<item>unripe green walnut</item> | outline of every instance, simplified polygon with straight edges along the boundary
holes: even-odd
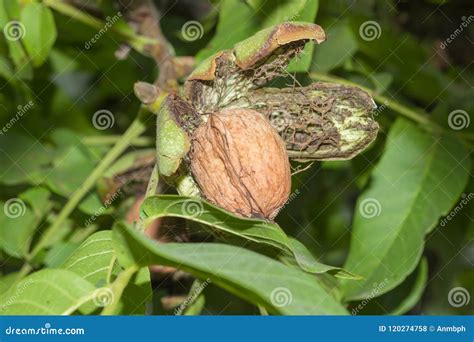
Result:
[[[291,176],[289,160],[284,143],[276,131],[264,117],[256,111],[248,109],[227,109],[210,115],[208,121],[200,126],[195,132],[192,143],[190,159],[191,163],[191,171],[203,194],[208,200],[232,212],[245,217],[255,217],[273,219],[288,199],[291,188]]]

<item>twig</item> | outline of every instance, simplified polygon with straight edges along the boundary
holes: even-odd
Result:
[[[158,170],[158,166],[156,161],[149,179],[145,195],[145,199],[156,194],[158,185],[160,179]],[[145,231],[147,227],[144,220],[140,217],[136,225],[136,229],[141,231]]]
[[[149,116],[148,111],[141,109],[137,117],[132,123],[122,136],[122,139],[118,141],[108,152],[105,156],[83,183],[79,189],[71,196],[54,221],[47,229],[33,249],[26,258],[29,263],[57,234],[65,221],[87,193],[90,191],[97,181],[110,166],[130,145],[131,141],[141,135],[147,129],[146,121]],[[28,266],[24,266],[25,270],[31,268]],[[24,272],[28,273],[30,271],[23,271],[22,275]]]
[[[114,282],[109,286],[112,292],[112,302],[108,305],[102,310],[101,315],[111,315],[116,314],[117,308],[123,293],[123,292],[129,283],[133,276],[139,269],[138,265],[133,265],[122,272],[118,276]]]
[[[82,142],[86,145],[94,146],[101,145],[112,145],[116,143],[122,139],[122,135],[104,135],[102,136],[88,136],[81,138]],[[143,137],[138,137],[132,140],[130,143],[131,146],[136,146],[140,147],[153,146],[156,140],[150,137],[142,136]]]
[[[87,13],[80,10],[75,7],[60,0],[42,0],[45,5],[58,12],[68,16],[89,26],[99,30],[104,28],[104,22],[95,17],[94,17]],[[131,46],[140,53],[146,53],[146,46],[153,45],[157,44],[156,40],[143,36],[137,35],[131,30],[124,29],[119,25],[114,25],[109,30],[121,37]]]
[[[158,66],[160,72],[159,77],[155,83],[160,89],[167,90],[177,89],[177,75],[176,68],[173,62],[175,55],[175,51],[162,32],[160,25],[160,14],[152,0],[127,0],[124,4],[128,9],[126,16],[129,21],[135,24],[138,33],[152,39],[157,43],[145,46],[146,51],[155,61]]]

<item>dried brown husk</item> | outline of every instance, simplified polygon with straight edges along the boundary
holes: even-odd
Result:
[[[232,104],[232,107],[254,109],[263,114],[277,131],[285,142],[290,158],[299,159],[332,160],[339,160],[350,159],[365,149],[376,138],[379,126],[376,121],[369,115],[376,107],[371,96],[359,88],[344,85],[318,82],[305,87],[278,88],[264,88],[253,91]]]

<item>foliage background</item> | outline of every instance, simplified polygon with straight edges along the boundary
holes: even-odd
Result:
[[[474,124],[470,122],[474,106],[472,46],[474,42],[471,1],[374,1],[260,0],[184,1],[157,1],[162,31],[179,56],[193,56],[200,60],[249,36],[262,28],[288,20],[316,22],[326,30],[329,39],[323,45],[307,47],[300,60],[290,67],[299,81],[306,84],[315,79],[337,82],[353,82],[369,89],[380,107],[374,114],[380,125],[379,137],[369,149],[352,160],[340,162],[319,162],[293,177],[294,196],[278,217],[278,222],[288,234],[303,242],[320,261],[332,265],[342,266],[366,278],[354,286],[354,280],[341,281],[342,296],[352,314],[465,314],[473,311],[472,301],[468,299],[474,287],[474,218],[472,150],[474,143]],[[108,20],[125,10],[120,2],[71,1],[88,19],[80,21],[77,12],[67,14],[58,1],[1,1],[0,80],[0,198],[4,209],[0,214],[0,290],[3,306],[23,296],[41,297],[28,286],[22,292],[16,282],[26,260],[65,204],[132,122],[140,105],[132,92],[135,81],[154,82],[159,72],[153,59],[133,49],[123,58],[116,58],[135,37],[122,16],[94,42],[90,42]],[[115,171],[110,169],[61,226],[28,262],[33,270],[62,268],[85,239],[96,231],[109,231],[114,223],[127,220],[132,205],[143,193],[147,178],[135,173],[117,200],[104,207],[104,179]],[[194,291],[189,276],[154,273],[152,277],[153,295],[144,290],[148,275],[142,270],[132,276],[136,290],[126,287],[124,297],[146,296],[154,305],[147,304],[147,314],[168,314]],[[256,302],[244,300],[213,284],[205,283],[202,293],[187,313],[220,314],[259,314]],[[149,156],[154,146],[154,121],[150,120],[147,130],[126,152]],[[5,28],[12,20],[22,22],[25,33],[20,40],[7,39]],[[198,23],[198,39],[186,37],[181,30],[190,20]],[[94,124],[94,114],[101,110],[111,113],[106,129]],[[455,288],[463,288],[462,305],[453,305],[449,295]],[[195,241],[208,239],[200,227],[193,227],[191,237]],[[177,228],[182,222],[171,221],[171,241],[179,238]],[[112,313],[134,313],[123,301]],[[13,199],[19,206],[21,215],[8,215]],[[93,267],[97,270],[111,261],[95,258]],[[121,170],[130,170],[137,160],[129,160]],[[376,34],[361,30],[368,21]],[[60,284],[65,288],[72,278]],[[332,284],[337,280],[322,279]]]

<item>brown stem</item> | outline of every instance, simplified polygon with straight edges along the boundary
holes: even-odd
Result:
[[[165,90],[177,88],[176,75],[172,60],[176,56],[173,48],[164,35],[160,27],[160,13],[154,4],[152,0],[128,0],[123,3],[128,8],[127,19],[136,29],[139,34],[147,37],[152,38],[159,43],[145,46],[145,50],[156,62],[159,68],[160,72],[156,85]]]
[[[123,3],[128,8],[127,19],[140,35],[151,38],[159,43],[146,45],[145,50],[155,61],[160,71],[159,76],[155,83],[160,89],[167,91],[176,90],[178,86],[177,80],[188,75],[194,69],[195,61],[193,57],[187,56],[176,57],[175,52],[173,48],[164,35],[160,27],[160,20],[161,16],[159,11],[151,0],[128,0]]]

